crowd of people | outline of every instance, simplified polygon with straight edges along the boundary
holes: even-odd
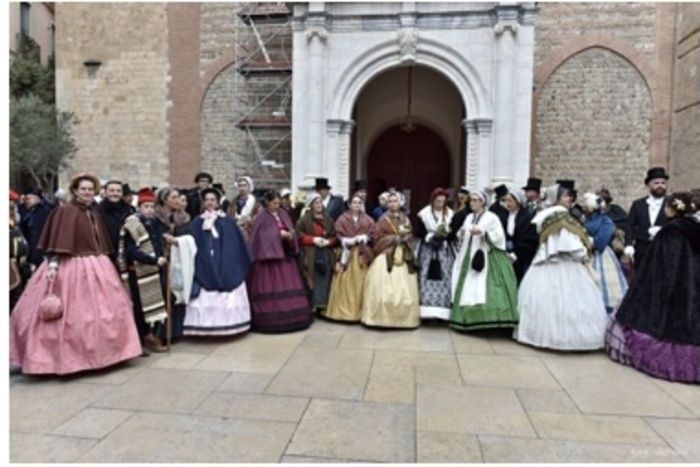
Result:
[[[370,206],[364,181],[356,181],[348,201],[332,193],[327,179],[320,178],[305,199],[288,191],[256,189],[252,177],[237,178],[237,195],[229,200],[210,174],[197,173],[194,189],[146,187],[134,193],[128,185],[114,179],[103,184],[91,174],[79,174],[70,181],[69,195],[52,204],[35,188],[10,194],[11,368],[30,374],[63,374],[99,368],[152,352],[163,352],[184,336],[228,336],[248,332],[288,332],[307,328],[315,317],[385,328],[417,328],[423,320],[439,320],[461,332],[505,327],[519,343],[556,350],[606,350],[612,359],[658,377],[676,381],[700,383],[700,190],[667,194],[665,169],[651,168],[645,180],[650,196],[636,200],[627,214],[606,189],[579,196],[573,180],[560,180],[544,188],[540,179],[530,178],[524,188],[501,184],[490,192],[434,188],[425,207],[411,217],[402,192],[393,187],[379,195],[377,206]]]

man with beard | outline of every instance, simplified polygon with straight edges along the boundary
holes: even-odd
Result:
[[[664,212],[667,181],[669,177],[663,167],[654,167],[648,170],[645,182],[650,192],[650,196],[635,200],[630,209],[628,217],[628,228],[625,241],[626,245],[624,253],[628,258],[634,258],[635,269],[638,270],[651,243],[658,231],[668,222]]]
[[[101,216],[106,226],[112,246],[112,253],[108,254],[112,262],[116,265],[120,230],[126,218],[130,215],[135,212],[135,208],[124,200],[123,184],[119,181],[111,180],[106,183],[104,190],[104,199],[98,204],[97,209]]]

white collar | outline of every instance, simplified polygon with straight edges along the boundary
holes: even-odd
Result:
[[[649,195],[646,200],[647,204],[657,206],[663,203],[664,199],[664,197],[660,197],[658,198],[654,197],[651,195]]]

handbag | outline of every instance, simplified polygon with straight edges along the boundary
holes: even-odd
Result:
[[[472,259],[471,266],[474,271],[480,272],[484,269],[485,265],[485,255],[482,249],[478,249],[474,255]]]
[[[53,292],[55,279],[49,280],[47,293],[39,305],[39,313],[41,320],[46,321],[56,320],[62,316],[63,312],[63,307],[60,298]]]

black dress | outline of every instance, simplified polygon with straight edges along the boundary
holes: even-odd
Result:
[[[512,264],[519,284],[530,266],[539,246],[539,237],[536,230],[536,226],[532,222],[534,214],[525,209],[520,209],[517,213],[515,219],[515,227],[513,235],[509,235],[507,225],[505,229],[506,237],[506,250],[510,253],[514,253],[516,257],[516,261]]]

